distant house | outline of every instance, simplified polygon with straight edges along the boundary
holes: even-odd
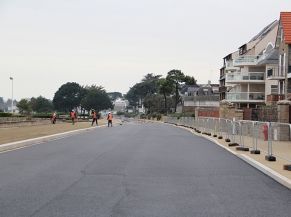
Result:
[[[128,105],[129,104],[127,100],[124,100],[120,98],[119,98],[115,100],[113,104],[114,104],[114,111],[119,112],[125,112]]]
[[[219,84],[211,84],[209,81],[208,84],[196,85],[186,85],[182,88],[180,92],[181,96],[181,104],[179,105],[177,110],[180,112],[195,112],[196,107],[197,108],[202,108],[219,107]]]

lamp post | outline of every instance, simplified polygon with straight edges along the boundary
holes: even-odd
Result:
[[[12,82],[12,94],[11,107],[11,112],[13,115],[13,77],[10,77],[10,79]]]

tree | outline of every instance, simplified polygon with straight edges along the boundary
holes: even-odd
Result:
[[[29,101],[26,99],[22,99],[16,104],[18,105],[16,105],[19,110],[19,113],[22,114],[26,114],[26,115],[30,114],[32,110],[31,107],[30,101]]]
[[[118,92],[110,92],[108,93],[107,93],[109,97],[111,100],[111,101],[115,101],[116,99],[121,98],[123,97],[122,93]]]
[[[187,76],[189,75],[185,76],[184,81],[186,85],[196,85],[196,81],[197,82],[193,76]]]
[[[130,106],[136,107],[138,105],[139,101],[139,97],[136,93],[137,87],[136,89],[136,85],[132,86],[134,87],[131,87],[125,96],[125,99],[129,100],[128,101]]]
[[[53,104],[54,106],[57,110],[67,112],[76,107],[80,106],[81,98],[82,100],[83,88],[77,83],[73,82],[69,82],[67,83],[62,85],[55,94],[53,100]]]
[[[158,85],[161,75],[155,75],[151,73],[145,75],[141,82],[137,83],[132,87],[130,89],[126,95],[125,96],[125,97],[129,102],[130,105],[135,107],[141,105],[139,104],[143,104],[143,101],[146,96],[149,96],[157,93],[158,91]]]
[[[52,112],[53,110],[53,106],[52,101],[41,96],[40,96],[36,98],[32,97],[30,101],[31,103],[31,107],[33,111],[38,113],[47,112]]]
[[[3,97],[0,97],[0,110],[3,112],[5,109],[5,105]]]
[[[179,90],[181,86],[181,84],[185,81],[185,77],[184,73],[181,72],[181,70],[177,70],[176,69],[169,71],[166,78],[169,82],[173,83],[175,87],[175,103],[174,110],[176,113],[178,103],[180,99]]]
[[[84,108],[88,111],[92,109],[93,109],[98,112],[105,109],[109,109],[109,108],[113,109],[113,105],[108,95],[104,89],[102,88],[104,87],[98,86],[93,85],[89,87],[85,87],[86,90],[87,88],[87,93],[85,97],[81,100],[81,104],[83,108]]]
[[[161,80],[160,78],[159,85],[159,93],[163,95],[164,99],[164,112],[168,113],[168,109],[167,96],[168,96],[173,93],[175,89],[174,90],[174,86],[173,82],[170,81],[164,78],[162,78]]]
[[[150,73],[146,75],[145,75],[141,82],[141,87],[142,87],[144,92],[144,96],[149,95],[150,95],[154,94],[158,92],[158,88],[159,80],[161,76],[162,75],[155,75],[151,73]]]

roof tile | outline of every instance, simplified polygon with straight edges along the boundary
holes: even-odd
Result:
[[[280,18],[284,33],[284,39],[286,44],[291,44],[291,12],[281,12],[280,14]]]

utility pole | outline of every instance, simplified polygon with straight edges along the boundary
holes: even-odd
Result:
[[[10,77],[10,79],[12,82],[12,93],[11,106],[11,112],[13,115],[14,110],[13,112],[13,77]]]

